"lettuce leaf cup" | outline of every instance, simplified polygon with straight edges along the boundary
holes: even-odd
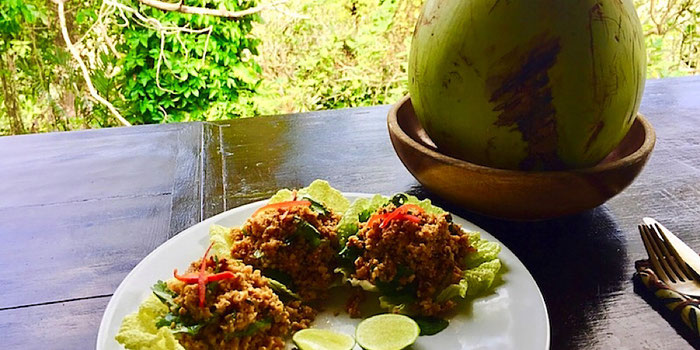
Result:
[[[358,199],[348,209],[338,227],[340,241],[344,243],[344,247],[339,254],[340,266],[337,271],[343,273],[348,284],[366,291],[379,293],[380,306],[392,312],[424,316],[439,316],[452,309],[458,300],[483,292],[491,286],[501,266],[497,255],[501,251],[498,244],[481,239],[478,233],[465,232],[458,224],[453,222],[450,214],[435,206],[428,200],[420,201],[415,197],[404,194],[397,194],[390,198],[379,195],[369,198]],[[360,316],[359,301],[362,295],[356,295],[356,299],[351,299],[346,310],[353,316]]]
[[[340,213],[347,209],[349,203],[345,197],[326,182],[317,180],[308,187],[297,191],[282,190],[272,197],[268,204],[257,210],[241,227],[230,229],[230,244],[231,257],[261,270],[264,275],[274,280],[293,293],[287,293],[306,301],[318,300],[326,296],[329,288],[337,279],[334,269],[337,265],[336,256],[340,246],[336,228],[341,217]]]

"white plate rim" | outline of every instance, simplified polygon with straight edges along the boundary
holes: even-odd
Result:
[[[199,231],[202,226],[206,226],[206,232],[212,224],[238,212],[251,208],[260,207],[269,200],[265,199],[232,208],[193,225],[180,232],[158,246],[145,257],[126,275],[113,294],[104,312],[100,324],[96,344],[96,349],[100,350],[105,348],[109,342],[116,342],[113,334],[109,334],[110,325],[116,311],[118,302],[122,297],[124,291],[137,274],[142,270],[148,267],[150,261],[161,254],[161,252],[176,244],[191,232]],[[478,226],[467,220],[453,214],[456,218],[467,223],[483,235],[487,236],[489,240],[497,241],[502,247],[501,254],[510,255],[515,259],[508,264],[519,264],[523,269],[526,276],[531,281],[538,296],[538,301],[542,308],[543,316],[546,321],[544,326],[545,345],[544,350],[550,349],[551,343],[551,327],[548,312],[544,298],[536,282],[529,271],[513,252],[495,237]],[[346,198],[371,198],[374,194],[354,192],[341,192]]]

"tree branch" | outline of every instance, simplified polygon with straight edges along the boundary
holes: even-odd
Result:
[[[67,29],[64,5],[64,0],[52,0],[57,6],[57,11],[59,18],[59,23],[64,40],[69,51],[78,64],[81,70],[90,94],[97,101],[107,107],[107,108],[119,122],[126,126],[132,126],[125,118],[124,119],[110,102],[100,96],[92,83],[89,72],[78,51],[72,43]]]
[[[214,16],[228,18],[237,18],[246,16],[260,12],[268,8],[273,7],[288,2],[288,0],[282,0],[268,4],[258,6],[239,11],[230,11],[223,9],[213,9],[183,5],[183,0],[177,3],[171,3],[158,0],[138,0],[144,4],[160,10],[193,14]]]

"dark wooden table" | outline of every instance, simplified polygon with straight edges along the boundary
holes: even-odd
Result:
[[[430,194],[405,170],[391,147],[386,128],[388,106],[372,107],[227,121],[222,123],[192,123],[133,127],[0,138],[0,342],[5,349],[94,349],[100,319],[113,291],[129,271],[153,249],[183,229],[224,210],[268,197],[280,187],[300,187],[319,177],[345,191],[390,193],[404,191],[433,200],[491,232],[510,248],[529,269],[543,292],[551,320],[552,349],[684,349],[697,343],[682,326],[671,326],[633,285],[633,263],[646,255],[635,226],[643,216],[654,216],[696,249],[700,250],[700,77],[648,81],[641,110],[655,126],[658,139],[652,158],[636,182],[605,205],[574,216],[538,223],[513,223],[481,217],[444,203]]]

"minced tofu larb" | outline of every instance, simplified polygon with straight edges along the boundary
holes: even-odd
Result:
[[[195,283],[188,283],[175,279],[168,282],[167,286],[175,295],[173,301],[177,306],[171,309],[178,317],[203,326],[193,334],[185,332],[176,334],[179,341],[187,350],[220,349],[283,349],[285,345],[285,338],[296,330],[307,328],[315,316],[315,311],[297,301],[284,304],[270,287],[267,279],[261,275],[260,271],[235,261],[209,257],[205,271],[206,275],[213,275],[231,271],[231,277],[206,284],[206,296],[204,306],[200,305],[199,285]],[[200,261],[192,263],[185,275],[200,274]]]
[[[231,229],[232,243],[231,256],[263,271],[264,274],[276,279],[278,278],[306,301],[319,299],[325,296],[329,287],[336,277],[334,272],[338,239],[335,229],[341,216],[328,210],[320,213],[306,204],[283,207],[275,207],[258,212],[248,219],[242,227]]]
[[[450,300],[439,302],[435,300],[436,295],[449,285],[458,283],[463,276],[466,255],[474,251],[469,242],[469,237],[458,224],[453,223],[449,213],[436,214],[427,213],[415,205],[406,205],[398,208],[393,203],[379,209],[368,221],[361,225],[357,234],[349,238],[347,245],[359,253],[353,264],[354,271],[349,277],[368,281],[379,288],[382,293],[404,294],[416,299],[414,304],[419,314],[432,316],[441,314],[455,306],[455,302]],[[348,302],[348,312],[354,316],[360,315],[356,303]]]

